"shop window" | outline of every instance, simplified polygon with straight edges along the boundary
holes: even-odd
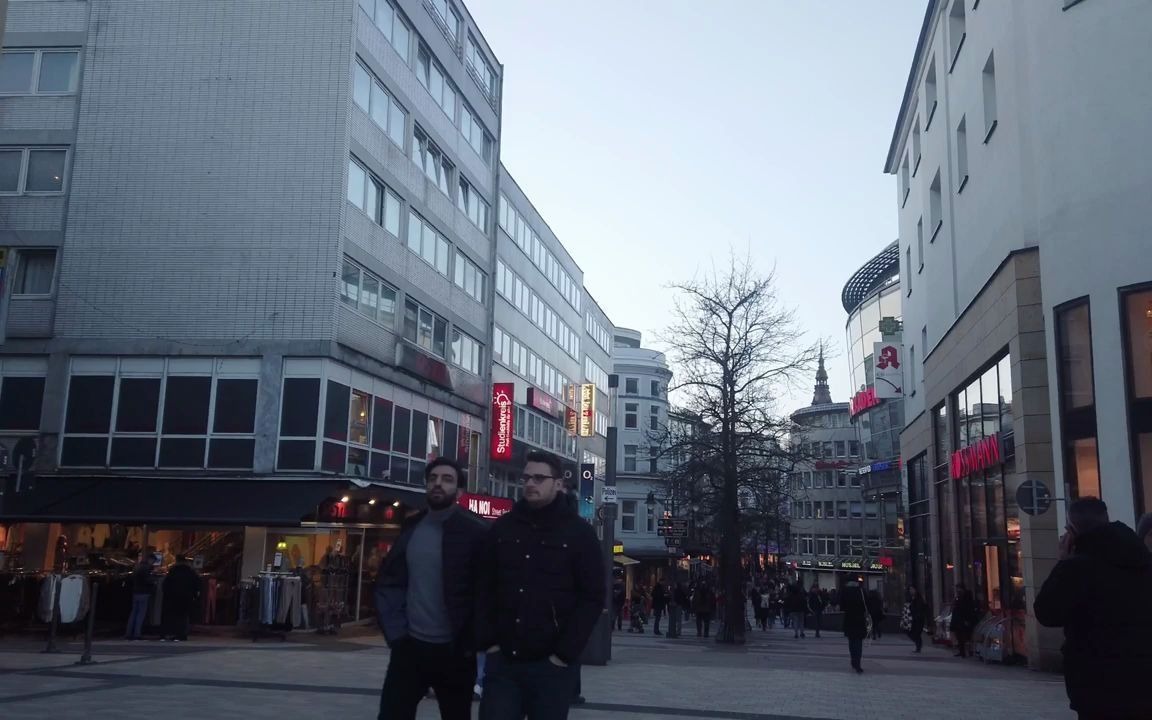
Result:
[[[217,380],[213,432],[223,434],[254,434],[258,383],[256,379],[222,379]]]
[[[252,467],[256,440],[243,438],[212,438],[209,444],[209,457],[208,464],[209,468],[226,469],[244,469]],[[310,443],[309,452],[313,451]]]
[[[1065,480],[1068,498],[1100,496],[1100,481],[1096,438],[1097,428],[1094,395],[1094,378],[1090,308],[1088,300],[1084,299],[1056,309],[1056,319],[1059,391]]]
[[[282,470],[313,470],[315,466],[315,459],[316,445],[314,440],[280,440],[277,467]]]
[[[403,455],[409,455],[410,443],[411,417],[411,410],[396,405],[393,426],[393,451]]]
[[[349,390],[348,386],[328,380],[325,407],[324,438],[333,440],[346,441],[348,436]]]
[[[280,437],[315,437],[317,433],[317,426],[319,407],[320,380],[316,378],[289,378],[284,380],[280,432]]]
[[[197,468],[204,467],[206,440],[198,438],[163,438],[160,445],[159,462],[159,467],[180,468]]]
[[[346,468],[346,456],[347,446],[338,443],[330,442],[323,442],[321,461],[321,470],[334,473],[344,473]]]
[[[157,439],[153,437],[117,437],[112,440],[109,464],[114,467],[141,468],[154,466],[156,459]],[[155,418],[155,412],[152,419],[154,424]]]
[[[1145,287],[1133,292],[1127,292],[1122,296],[1125,316],[1124,329],[1124,339],[1126,347],[1127,393],[1131,450],[1134,464],[1133,473],[1140,510],[1148,513],[1152,508],[1152,288]]]
[[[34,377],[11,376],[3,378],[0,388],[0,430],[35,431],[40,430],[41,413],[44,391],[45,377]]]
[[[120,384],[115,425],[116,432],[135,432],[154,433],[156,429],[160,396],[161,378],[122,378]]]
[[[163,434],[180,435],[207,435],[212,378],[203,376],[177,376],[167,378],[165,394],[163,429]]]
[[[427,414],[419,411],[413,411],[412,416],[411,442],[410,455],[415,458],[420,458],[426,461],[428,452],[429,428],[428,422],[429,418]],[[417,482],[422,485],[423,481],[421,477]]]
[[[375,450],[386,451],[391,449],[392,421],[392,411],[393,405],[391,401],[379,398],[375,398],[374,416],[372,428],[372,446]],[[378,475],[373,472],[373,477],[383,477],[382,475]]]
[[[115,380],[114,376],[73,376],[70,381],[65,424],[65,433],[105,434],[109,431]]]

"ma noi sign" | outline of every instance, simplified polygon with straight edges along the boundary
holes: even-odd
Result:
[[[487,519],[495,519],[511,511],[514,505],[514,501],[507,498],[501,498],[469,493],[459,493],[458,504]]]
[[[492,410],[491,447],[491,459],[507,461],[512,459],[513,451],[514,417],[515,412],[514,401],[514,383],[494,383],[493,387]]]
[[[996,433],[951,454],[950,473],[952,479],[959,479],[1002,462],[1002,444],[1000,434]]]

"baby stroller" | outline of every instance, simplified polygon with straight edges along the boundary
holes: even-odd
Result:
[[[645,632],[644,627],[646,623],[643,601],[638,597],[633,597],[630,608],[630,623],[629,633],[638,633],[642,634]]]

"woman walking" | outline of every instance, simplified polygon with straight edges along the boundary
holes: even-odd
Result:
[[[915,645],[915,653],[922,653],[922,635],[926,619],[927,607],[925,602],[915,586],[911,585],[907,588],[905,603],[901,620],[901,625]]]
[[[979,614],[973,594],[962,584],[957,584],[956,589],[956,596],[953,606],[949,629],[955,636],[958,649],[956,657],[968,657],[971,653],[970,645]]]
[[[844,614],[843,621],[843,630],[848,642],[852,668],[858,673],[863,673],[861,665],[863,642],[867,635],[868,611],[864,593],[859,582],[853,578],[846,582],[843,589],[839,594],[840,607]]]

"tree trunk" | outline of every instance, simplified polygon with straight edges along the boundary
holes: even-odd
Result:
[[[720,558],[720,580],[724,598],[724,605],[721,609],[722,626],[715,640],[719,643],[737,644],[741,645],[745,643],[745,612],[740,547],[738,490],[736,473],[734,471],[730,477],[726,477],[722,491],[721,506],[719,515],[721,519]]]

